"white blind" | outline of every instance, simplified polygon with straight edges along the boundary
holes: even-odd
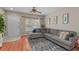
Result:
[[[36,19],[32,18],[34,19],[30,18],[25,18],[25,30],[26,32],[30,32],[35,28],[40,28],[40,19]]]

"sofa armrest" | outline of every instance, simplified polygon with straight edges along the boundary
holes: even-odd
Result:
[[[78,37],[74,36],[76,37],[71,37],[70,36],[69,41],[71,41],[71,46],[74,47],[75,45],[75,43],[77,39],[76,38]]]
[[[76,37],[77,36],[73,37],[69,37],[69,41],[74,42],[77,40]]]

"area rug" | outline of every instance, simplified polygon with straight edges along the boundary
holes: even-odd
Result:
[[[33,51],[65,51],[67,50],[54,43],[44,38],[38,38],[36,39],[29,39],[31,46]]]

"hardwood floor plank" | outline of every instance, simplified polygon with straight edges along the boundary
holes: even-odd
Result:
[[[23,35],[20,39],[12,42],[8,42],[2,44],[4,45],[0,48],[0,51],[31,51],[32,49],[27,38],[24,36]]]

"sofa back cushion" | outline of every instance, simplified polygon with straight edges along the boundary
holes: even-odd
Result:
[[[39,28],[37,28],[35,32],[37,33],[42,31],[41,30],[40,28]]]
[[[41,33],[48,33],[53,34],[59,36],[60,36],[60,33],[63,32],[69,32],[68,38],[69,37],[73,37],[77,35],[77,33],[73,31],[64,30],[54,29],[47,28],[41,29],[43,28],[38,28],[34,31],[37,33],[41,32],[39,33],[43,32]]]
[[[48,32],[47,31],[47,29],[45,28],[41,28],[41,32],[44,33]]]
[[[55,35],[59,36],[59,30],[54,29],[50,29],[50,33]]]
[[[69,34],[69,37],[73,37],[77,35],[77,33],[73,31],[72,30]]]
[[[52,29],[48,28],[47,31],[47,33],[50,33],[50,30]]]

